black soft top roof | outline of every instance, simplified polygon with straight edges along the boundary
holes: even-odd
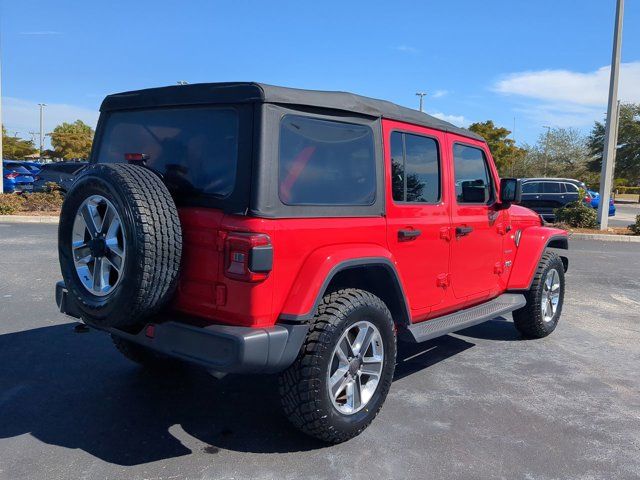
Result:
[[[160,106],[194,105],[228,103],[251,103],[256,102],[307,106],[347,111],[374,117],[391,119],[454,133],[479,140],[484,141],[479,135],[427,114],[389,102],[345,92],[308,90],[275,86],[251,82],[226,82],[222,83],[206,83],[161,87],[120,93],[107,96],[100,107],[101,112],[137,108],[148,108]]]

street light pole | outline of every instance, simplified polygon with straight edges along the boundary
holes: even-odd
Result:
[[[423,97],[427,95],[427,93],[425,92],[417,92],[416,95],[419,96],[419,111],[421,112],[425,111],[423,109]]]
[[[42,157],[43,155],[43,141],[44,137],[43,132],[43,111],[46,104],[42,103],[39,103],[40,111],[40,132],[39,153],[39,159],[41,163],[43,159]]]
[[[606,126],[605,131],[605,140],[599,190],[600,196],[600,201],[598,207],[598,218],[601,230],[606,230],[608,226],[609,199],[611,195],[611,188],[615,155],[617,143],[617,128],[618,116],[616,111],[621,50],[621,43],[624,9],[624,0],[617,0],[616,9],[616,16],[614,30],[613,46],[610,79]]]
[[[549,152],[549,143],[550,133],[551,127],[546,125],[542,127],[547,129],[547,132],[545,140],[545,152],[544,165],[544,169],[543,176],[546,177],[547,173]]]

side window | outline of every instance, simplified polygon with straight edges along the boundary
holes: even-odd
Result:
[[[526,182],[522,187],[522,193],[529,193],[531,194],[540,193],[540,184],[537,182]]]
[[[399,132],[392,132],[391,137],[391,161],[392,195],[393,201],[404,201],[404,178],[405,174],[404,169],[404,155],[403,134]]]
[[[287,115],[282,118],[280,125],[279,166],[279,198],[286,205],[370,205],[374,203],[376,192],[376,169],[373,130],[368,126],[293,115]]]
[[[415,203],[437,203],[440,198],[440,179],[438,146],[435,139],[409,133],[393,132],[391,136],[391,160],[392,192],[394,200]]]
[[[484,152],[478,148],[460,144],[454,144],[453,152],[454,154],[454,162],[456,197],[458,203],[480,203],[485,204],[490,202],[493,198],[493,189],[489,172]]]
[[[561,190],[561,184],[558,182],[544,182],[543,185],[543,193],[552,194],[562,193]]]
[[[573,184],[566,183],[565,186],[567,193],[578,193],[578,187]]]

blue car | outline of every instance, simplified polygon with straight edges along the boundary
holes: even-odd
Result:
[[[28,161],[23,161],[19,163],[21,164],[20,165],[27,169],[33,176],[37,175],[41,170],[43,164],[38,162]]]
[[[599,193],[594,191],[588,190],[585,199],[585,203],[593,208],[597,210],[599,206],[600,201],[600,197]],[[614,205],[614,200],[610,197],[609,205],[609,209],[608,216],[615,216],[616,210],[615,203]]]
[[[20,193],[33,191],[34,178],[31,172],[21,165],[21,162],[7,161],[3,159],[3,185],[4,193]]]

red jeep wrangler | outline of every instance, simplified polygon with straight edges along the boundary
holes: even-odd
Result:
[[[544,226],[538,214],[517,205],[521,190],[516,179],[499,179],[486,142],[475,134],[422,113],[387,102],[340,92],[307,91],[252,83],[219,83],[166,87],[109,95],[103,102],[90,165],[66,196],[59,225],[59,258],[64,281],[57,284],[56,297],[60,310],[112,335],[116,347],[131,360],[153,366],[172,358],[196,364],[216,373],[278,372],[283,409],[293,424],[306,433],[334,444],[352,438],[368,426],[380,409],[392,383],[396,358],[396,337],[418,343],[512,312],[516,328],[526,337],[542,338],[555,330],[562,308],[567,260],[547,248],[568,249],[567,232]]]

